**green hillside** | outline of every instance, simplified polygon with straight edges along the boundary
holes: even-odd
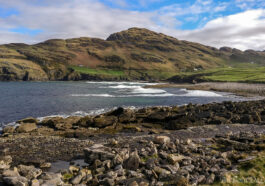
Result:
[[[234,66],[251,66],[251,71],[248,73],[263,73],[259,66],[265,66],[265,52],[259,52],[250,50],[242,51],[225,47],[218,49],[196,43],[186,41],[182,41],[172,37],[145,29],[135,28],[110,35],[106,40],[94,38],[78,38],[62,40],[58,39],[49,40],[35,45],[17,44],[0,45],[0,80],[4,81],[27,80],[88,80],[92,79],[105,80],[150,80],[154,81],[161,80],[165,80],[176,76],[187,76],[191,74],[204,73],[208,73],[209,70],[215,72],[210,75],[206,75],[201,79],[213,81],[233,81],[241,80],[245,81],[249,77],[236,78],[231,75]],[[254,80],[264,77],[256,75],[258,77],[250,77]],[[222,69],[227,69],[222,75]],[[240,76],[241,71],[236,73]]]

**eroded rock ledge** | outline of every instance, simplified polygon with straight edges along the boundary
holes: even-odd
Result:
[[[132,185],[192,185],[218,183],[223,182],[227,183],[239,178],[234,175],[241,175],[242,166],[256,165],[256,162],[262,162],[261,169],[265,162],[265,124],[265,100],[261,101],[231,103],[233,102],[215,103],[204,105],[188,105],[180,107],[156,107],[133,110],[120,108],[97,116],[58,118],[47,118],[42,121],[32,118],[28,118],[18,121],[20,125],[16,127],[11,126],[4,128],[0,141],[0,183],[12,185]],[[69,168],[55,172],[51,172],[49,167],[59,160],[65,160]],[[85,160],[85,164],[79,165],[73,161],[77,159]],[[260,175],[265,176],[261,171]]]
[[[58,117],[50,118],[46,118],[42,121],[32,118],[26,118],[17,122],[21,124],[16,128],[9,126],[3,129],[3,136],[21,135],[30,134],[31,136],[46,135],[79,138],[86,138],[92,135],[99,134],[111,134],[119,132],[145,132],[158,133],[167,130],[173,130],[186,129],[190,127],[208,125],[231,124],[256,124],[261,125],[265,124],[265,100],[258,101],[216,103],[201,105],[194,105],[190,104],[185,106],[163,107],[153,107],[134,110],[121,108],[102,114],[95,116],[76,117],[76,116],[65,118]]]
[[[12,156],[8,155],[8,151],[2,151],[2,155],[0,158],[0,165],[1,181],[6,184],[13,185],[116,185],[142,186],[155,185],[187,185],[210,184],[223,182],[230,183],[233,175],[239,173],[239,168],[258,158],[264,158],[265,142],[264,130],[262,131],[254,127],[252,131],[246,132],[227,132],[222,135],[216,135],[212,138],[179,138],[174,133],[170,135],[166,134],[156,135],[143,135],[135,137],[116,136],[102,140],[93,140],[83,150],[83,156],[81,157],[85,162],[82,166],[74,163],[70,162],[69,167],[58,172],[50,172],[48,168],[52,165],[48,162],[41,162],[33,164],[28,162],[27,165],[19,164],[15,165],[12,161]],[[54,143],[58,142],[58,138],[54,139]],[[216,131],[218,128],[211,127]],[[74,148],[69,145],[69,149]],[[61,145],[61,149],[56,151],[63,150]],[[242,130],[246,130],[243,126]]]

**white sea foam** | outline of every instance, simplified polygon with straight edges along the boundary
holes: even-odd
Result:
[[[106,88],[121,89],[134,89],[139,88],[142,86],[138,86],[134,85],[135,86],[131,85],[121,85],[123,84],[114,86],[103,87]]]
[[[152,94],[145,93],[141,94],[128,94],[118,95],[102,94],[75,94],[70,96],[81,97],[103,97],[120,98],[137,97],[165,97],[176,96],[175,94],[167,93],[161,93],[163,94],[159,93],[158,94],[150,93]]]
[[[85,83],[92,84],[112,84],[125,83],[123,82],[115,82],[101,81],[88,81]]]
[[[169,93],[165,93],[163,94],[140,94],[136,95],[138,94],[134,95],[129,95],[129,97],[166,97],[177,96],[174,94]]]
[[[156,83],[140,82],[125,82],[127,81],[120,82],[104,81],[88,81],[85,83],[94,84],[102,84],[113,85],[117,84],[115,85],[121,85],[125,84],[130,85],[153,85],[164,84],[162,83]]]
[[[115,97],[115,96],[108,94],[71,94],[71,96],[76,97]]]
[[[158,89],[148,88],[139,87],[134,89],[129,93],[138,94],[161,94],[166,93],[166,91],[161,89]]]
[[[62,114],[58,114],[56,115],[51,115],[39,117],[36,119],[39,120],[41,123],[45,118],[49,118],[60,117],[65,118],[71,115]]]
[[[145,94],[149,93],[150,94],[166,93],[166,91],[161,89],[145,88],[141,87],[143,86],[138,86],[122,85],[119,85],[115,86],[103,87],[106,88],[121,89],[121,90],[125,89],[127,90],[129,94]]]
[[[140,82],[130,82],[127,84],[134,85],[156,85],[165,84],[163,83],[154,83]]]
[[[96,115],[101,114],[110,110],[111,109],[103,108],[102,109],[98,109],[89,111],[90,112],[81,111],[77,111],[69,114],[65,114],[51,115],[40,117],[37,118],[40,122],[44,120],[46,118],[50,118],[59,117],[66,118],[72,116],[81,116]]]
[[[223,95],[213,92],[209,91],[195,90],[185,90],[187,93],[179,95],[178,96],[193,97],[223,97]]]
[[[14,126],[15,127],[19,125],[15,122],[12,122],[7,124],[1,123],[0,130],[1,132],[3,129],[3,127],[10,126]]]

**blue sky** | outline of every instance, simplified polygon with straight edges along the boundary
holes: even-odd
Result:
[[[159,10],[162,8],[173,6],[176,6],[182,9],[188,9],[196,6],[202,8],[207,5],[211,4],[211,7],[224,7],[226,4],[226,9],[221,9],[216,12],[208,11],[204,11],[198,14],[194,14],[191,12],[176,16],[176,19],[182,23],[176,27],[182,29],[195,29],[201,27],[210,20],[218,17],[223,16],[234,14],[243,10],[230,0],[201,1],[192,0],[186,1],[188,0],[161,0],[147,1],[131,0],[119,1],[101,0],[101,2],[112,8],[136,11],[145,11],[150,12]]]
[[[164,33],[175,37],[181,39],[193,41],[216,47],[227,46],[238,48],[243,50],[248,49],[265,50],[265,0],[22,0],[0,0],[0,43],[20,42],[31,43],[35,43],[52,38],[68,38],[85,36],[90,37],[97,37],[105,39],[109,34],[133,27],[144,27],[151,30]]]

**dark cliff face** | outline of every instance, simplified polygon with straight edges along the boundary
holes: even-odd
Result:
[[[114,79],[140,79],[144,80],[151,79],[162,80],[158,74],[167,73],[167,78],[177,74],[179,72],[192,71],[195,69],[208,69],[226,65],[235,62],[243,63],[243,62],[263,64],[265,60],[265,52],[259,52],[251,50],[243,51],[226,47],[224,47],[219,50],[215,48],[187,41],[182,41],[172,37],[145,29],[137,28],[132,28],[125,31],[112,34],[105,40],[94,38],[88,38],[84,37],[64,40],[60,39],[52,39],[35,45],[17,44],[0,45],[0,80],[78,80],[83,78]],[[103,69],[124,71],[125,75],[121,77],[105,77],[100,74],[92,74],[80,72],[73,73],[74,66],[81,67],[85,67],[91,69]]]

